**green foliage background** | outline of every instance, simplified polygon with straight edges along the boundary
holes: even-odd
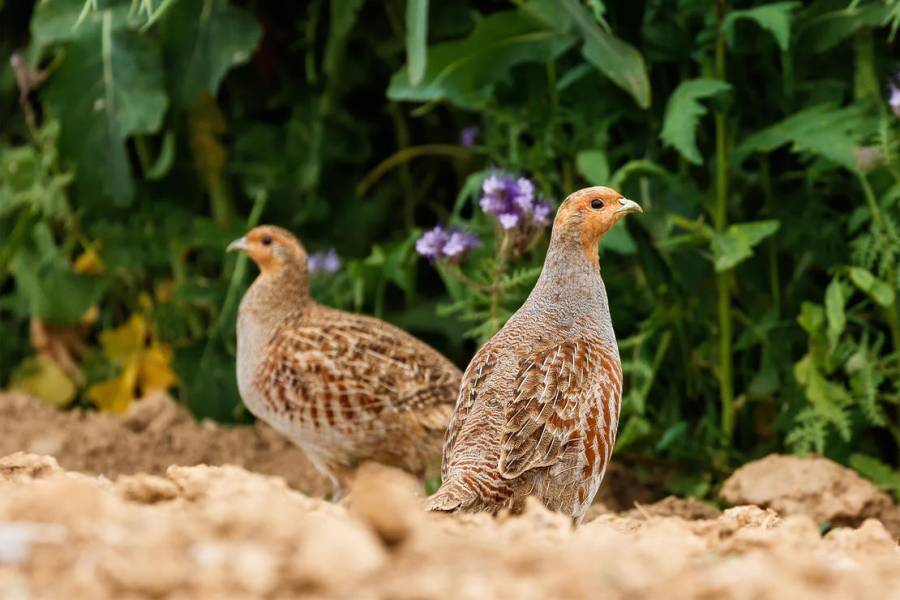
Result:
[[[897,0],[827,0],[765,3],[695,0],[604,3],[599,0],[460,2],[334,0],[285,3],[202,0],[0,0],[0,54],[19,65],[0,71],[0,381],[6,386],[18,365],[30,354],[29,319],[72,326],[95,304],[101,309],[86,338],[91,348],[81,365],[86,385],[115,373],[98,350],[97,334],[139,313],[149,317],[160,340],[173,346],[180,398],[198,415],[243,420],[233,376],[235,307],[252,269],[223,248],[255,222],[278,223],[297,232],[311,250],[335,246],[346,262],[339,275],[314,281],[315,293],[323,302],[384,317],[432,343],[464,366],[478,345],[522,302],[538,272],[547,240],[510,262],[498,264],[492,242],[495,226],[477,208],[478,189],[491,165],[531,176],[542,193],[556,201],[587,184],[608,184],[641,203],[646,214],[628,220],[605,242],[601,258],[624,363],[627,390],[616,454],[647,472],[662,465],[671,491],[703,496],[736,463],[771,451],[815,451],[849,464],[899,495],[896,472],[900,455],[900,157],[900,121],[887,101],[887,86],[897,71]],[[428,264],[413,251],[417,235],[440,221],[481,233],[485,243],[460,266]],[[72,267],[87,250],[98,253],[104,269],[90,274]],[[458,133],[473,124],[481,130],[476,146],[461,147]]]

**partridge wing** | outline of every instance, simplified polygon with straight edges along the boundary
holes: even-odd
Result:
[[[512,479],[531,469],[552,466],[558,462],[565,451],[575,445],[585,449],[585,461],[597,460],[587,448],[601,432],[598,428],[614,431],[618,415],[618,405],[621,392],[621,371],[617,357],[597,342],[588,340],[571,340],[535,353],[520,363],[513,399],[505,406],[505,428],[502,436],[499,469],[504,478]],[[603,439],[612,440],[608,434]]]
[[[358,422],[377,418],[385,410],[396,412],[422,412],[426,417],[435,409],[445,417],[458,384],[458,372],[433,350],[415,339],[399,339],[396,329],[379,322],[375,326],[359,319],[329,320],[313,320],[285,328],[271,342],[269,348],[272,359],[266,362],[260,374],[261,385],[278,401],[294,406],[315,422],[325,421],[332,426],[335,420]]]

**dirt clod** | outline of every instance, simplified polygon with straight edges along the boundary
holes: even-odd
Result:
[[[747,464],[736,470],[722,486],[721,497],[730,504],[753,504],[774,509],[781,515],[807,515],[818,523],[857,526],[868,518],[879,518],[892,529],[895,536],[900,536],[900,521],[896,519],[897,509],[891,498],[855,472],[827,459],[818,457],[802,458],[784,455],[772,455]]]

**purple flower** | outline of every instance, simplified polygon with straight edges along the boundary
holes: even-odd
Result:
[[[889,84],[890,95],[889,99],[889,103],[893,112],[895,116],[900,117],[900,86],[896,85],[893,82]],[[900,75],[898,75],[898,79],[900,79]]]
[[[461,145],[468,148],[473,146],[476,142],[480,132],[479,128],[476,126],[470,126],[463,129],[460,134],[460,141]]]
[[[520,215],[513,213],[506,213],[498,215],[498,219],[501,225],[504,229],[509,230],[515,228],[519,223],[520,219]]]
[[[482,186],[482,196],[479,203],[484,212],[495,217],[503,229],[510,230],[532,224],[539,226],[546,226],[550,221],[551,205],[535,194],[535,185],[533,181],[525,177],[518,177],[502,171],[495,171],[486,178]]]
[[[518,208],[523,212],[527,213],[532,211],[533,207],[534,193],[534,184],[528,178],[520,177],[516,182],[513,196],[513,200]]]
[[[342,262],[340,258],[333,247],[326,251],[321,251],[313,253],[308,256],[308,270],[310,274],[334,274],[341,268]]]
[[[425,232],[416,242],[416,249],[419,254],[433,261],[442,257],[444,248],[449,240],[449,236],[442,226],[438,225],[432,229]]]
[[[544,226],[549,225],[552,208],[548,201],[541,200],[535,204],[532,213],[532,222],[540,226]]]
[[[446,257],[454,259],[462,257],[467,252],[479,244],[479,239],[477,235],[460,231],[455,231],[451,233],[447,242],[443,248],[443,253]]]
[[[425,232],[416,242],[416,249],[418,253],[432,261],[445,259],[453,261],[458,261],[471,249],[480,243],[476,235],[453,229],[449,231],[439,225]]]

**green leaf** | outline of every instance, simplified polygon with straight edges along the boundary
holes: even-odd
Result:
[[[192,107],[200,93],[205,92],[214,97],[227,72],[233,67],[249,60],[261,37],[261,29],[252,14],[245,10],[231,5],[225,0],[180,0],[160,19],[160,30],[173,104],[183,108]]]
[[[664,431],[655,447],[656,451],[663,451],[679,438],[683,436],[688,430],[689,426],[688,422],[682,420],[673,424]]]
[[[849,270],[849,275],[852,282],[861,290],[869,295],[880,305],[888,308],[894,304],[896,296],[894,291],[891,286],[873,275],[870,271],[859,267],[851,267]]]
[[[836,277],[831,281],[826,290],[825,297],[825,308],[828,325],[828,336],[832,349],[836,346],[838,339],[843,332],[846,325],[846,316],[844,310],[845,300],[840,279]]]
[[[426,46],[427,42],[428,12],[428,0],[407,0],[406,15],[406,43],[408,74],[409,80],[412,85],[418,85],[424,78],[427,62]]]
[[[150,40],[124,28],[117,28],[117,23],[122,24],[111,9],[90,15],[77,29],[78,35],[66,44],[63,62],[51,75],[41,93],[49,113],[60,119],[62,129],[59,143],[61,155],[77,165],[77,186],[84,199],[110,199],[119,206],[129,205],[134,195],[134,185],[125,143],[130,135],[142,133],[152,133],[159,130],[168,102],[163,86],[163,74],[159,54]]]
[[[87,310],[99,301],[108,286],[105,279],[76,273],[60,256],[42,256],[27,250],[20,250],[13,262],[12,268],[16,284],[16,291],[25,301],[28,308],[29,315],[57,325],[74,325],[79,323]]]
[[[424,102],[445,100],[465,108],[481,107],[489,98],[494,85],[509,73],[514,65],[531,62],[546,62],[554,59],[574,43],[574,37],[556,32],[530,16],[517,11],[507,11],[491,14],[480,21],[473,32],[465,40],[440,44],[430,47],[427,54],[425,75],[418,86],[410,82],[408,69],[402,69],[393,76],[387,91],[388,98],[397,101],[413,101]]]
[[[800,6],[800,2],[777,2],[757,7],[751,9],[731,11],[722,22],[722,29],[730,46],[734,46],[734,31],[735,23],[739,20],[752,20],[758,25],[772,34],[782,51],[787,51],[790,44],[790,32],[791,14],[794,9]]]
[[[792,143],[792,151],[799,153],[808,152],[828,159],[850,170],[855,171],[854,149],[875,131],[876,121],[867,115],[862,107],[856,105],[840,108],[830,104],[821,104],[799,112],[776,124],[750,135],[735,149],[734,158],[739,165],[754,152],[768,153],[788,143]]]
[[[808,19],[803,19],[802,27],[798,29],[798,41],[797,46],[813,54],[821,54],[832,48],[854,34],[860,29],[866,27],[878,27],[883,25],[886,17],[889,13],[888,3],[867,3],[861,6],[841,8],[823,13]]]
[[[900,473],[893,467],[880,461],[879,459],[865,454],[854,453],[850,456],[849,461],[850,466],[864,477],[872,481],[880,489],[886,492],[892,493],[897,500],[900,500]]]
[[[637,249],[635,242],[629,233],[626,227],[622,224],[609,230],[604,237],[600,247],[601,251],[610,250],[620,254],[629,255],[634,254]]]
[[[753,255],[752,248],[777,231],[780,225],[777,220],[767,220],[730,225],[724,232],[718,232],[714,234],[711,243],[714,256],[715,269],[719,272],[730,269]]]
[[[852,398],[845,388],[838,384],[827,380],[815,364],[811,356],[808,354],[795,364],[794,373],[796,380],[803,386],[807,398],[816,414],[834,426],[842,438],[846,441],[851,438],[850,420],[845,407],[852,404]]]
[[[714,96],[724,92],[730,91],[731,87],[728,83],[715,79],[707,78],[700,78],[682,82],[673,93],[667,104],[662,131],[660,137],[667,146],[674,147],[685,159],[694,164],[698,165],[702,164],[703,160],[697,148],[695,137],[695,131],[700,117],[706,114],[707,110],[698,100]]]
[[[651,88],[643,56],[634,47],[601,28],[594,17],[576,0],[561,0],[561,5],[569,14],[581,32],[584,43],[582,50],[584,57],[614,83],[629,93],[641,108],[647,109],[651,103]]]
[[[578,171],[590,185],[609,185],[610,170],[606,155],[606,153],[600,150],[587,150],[579,152],[576,156],[576,167]]]

